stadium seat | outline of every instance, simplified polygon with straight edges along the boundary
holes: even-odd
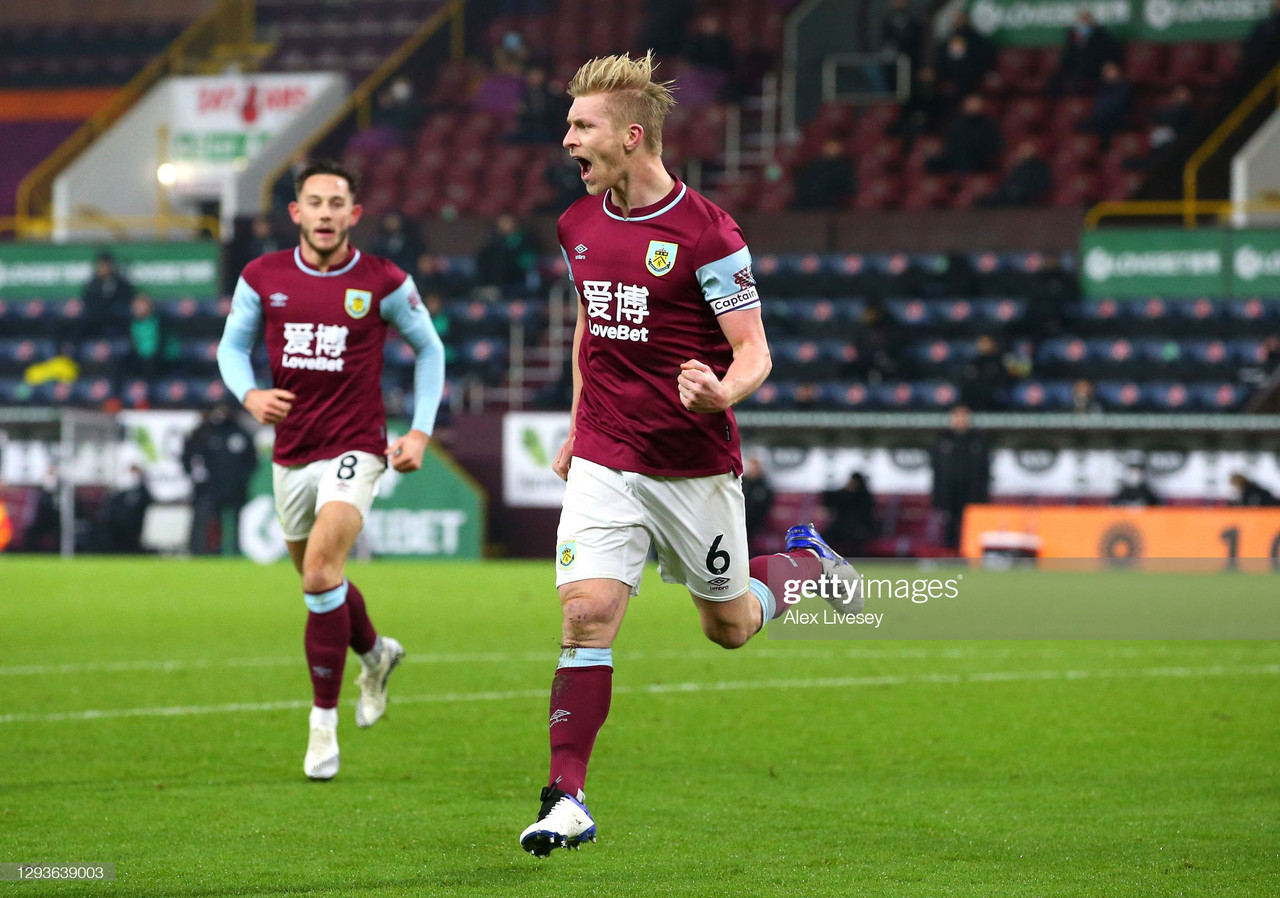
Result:
[[[1058,381],[1019,381],[1011,391],[1011,405],[1017,409],[1040,411],[1058,411],[1069,409],[1072,403],[1072,391],[1070,382]]]
[[[1095,384],[1097,397],[1106,409],[1116,411],[1133,411],[1143,408],[1147,398],[1139,384],[1131,381],[1100,381]]]

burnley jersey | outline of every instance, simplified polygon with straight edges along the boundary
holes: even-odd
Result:
[[[559,219],[559,242],[579,297],[584,326],[577,360],[583,384],[579,398],[573,454],[611,468],[657,476],[703,476],[742,471],[737,425],[732,411],[710,414],[690,412],[680,402],[677,383],[683,361],[703,361],[722,379],[733,359],[732,348],[717,323],[717,315],[759,306],[748,250],[738,224],[724,211],[677,180],[671,192],[655,205],[633,209],[625,218],[606,194],[578,199]]]
[[[353,250],[350,259],[340,267],[324,272],[305,263],[298,247],[261,256],[246,265],[233,298],[233,315],[256,312],[262,324],[273,386],[296,394],[290,413],[275,428],[274,460],[281,465],[302,465],[354,450],[383,455],[387,442],[381,381],[388,322],[384,316],[393,303],[425,314],[411,278],[388,260]]]

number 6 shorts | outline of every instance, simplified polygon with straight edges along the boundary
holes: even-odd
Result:
[[[377,492],[377,485],[386,469],[385,457],[362,451],[350,451],[333,458],[290,467],[273,464],[273,489],[277,513],[285,539],[292,542],[306,539],[311,532],[318,510],[329,501],[341,501],[356,507],[366,519]]]
[[[575,457],[571,463],[557,537],[557,586],[585,579],[604,578],[618,580],[630,586],[632,595],[637,595],[651,544],[656,547],[660,575],[665,582],[683,584],[696,596],[713,601],[728,601],[748,591],[750,577],[743,491],[739,479],[731,473],[700,477],[662,477],[617,470]]]

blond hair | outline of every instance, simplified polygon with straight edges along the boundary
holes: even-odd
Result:
[[[599,94],[608,95],[607,108],[616,126],[625,127],[633,123],[640,125],[644,132],[645,147],[660,156],[662,149],[662,127],[664,119],[676,102],[672,93],[674,81],[653,81],[653,71],[657,66],[651,49],[643,57],[633,60],[626,54],[595,58],[581,66],[568,85],[566,93],[575,98]]]

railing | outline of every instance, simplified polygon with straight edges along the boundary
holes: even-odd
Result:
[[[1245,120],[1259,107],[1269,94],[1275,91],[1278,105],[1280,103],[1280,63],[1267,74],[1197,150],[1191,156],[1184,167],[1183,184],[1183,224],[1190,229],[1196,227],[1197,215],[1195,208],[1197,201],[1198,177],[1200,169],[1221,147],[1226,140],[1241,127]]]
[[[1149,217],[1182,218],[1185,224],[1188,216],[1195,222],[1201,216],[1213,216],[1219,219],[1225,219],[1232,215],[1249,211],[1262,212],[1280,212],[1280,201],[1266,200],[1239,202],[1228,200],[1167,200],[1108,201],[1096,204],[1087,211],[1083,225],[1087,229],[1096,229],[1103,218],[1114,217]]]
[[[114,240],[126,241],[136,238],[136,231],[154,229],[157,240],[166,240],[172,237],[184,241],[202,233],[216,240],[221,240],[221,222],[216,216],[202,215],[170,214],[150,216],[110,215],[100,214],[79,214],[62,219],[67,229],[99,230],[111,233]],[[52,234],[52,221],[48,218],[24,218],[20,216],[0,217],[0,234],[13,233],[27,239],[49,239]]]
[[[308,139],[298,146],[292,155],[307,154],[350,116],[355,115],[357,127],[366,128],[371,124],[373,94],[416,52],[443,27],[450,26],[450,57],[456,61],[465,55],[465,36],[463,11],[467,0],[450,0],[427,19],[408,39],[356,88],[335,114]],[[272,188],[289,169],[292,163],[287,161],[264,178],[261,191],[263,209],[270,209]]]
[[[114,125],[141,96],[164,77],[186,71],[189,58],[208,53],[218,44],[251,42],[253,37],[255,10],[254,0],[219,0],[215,7],[185,30],[162,54],[156,57],[111,98],[107,105],[88,120],[22,180],[18,188],[15,203],[16,215],[5,221],[5,230],[12,230],[19,239],[47,236],[50,232],[53,182],[85,149]]]

